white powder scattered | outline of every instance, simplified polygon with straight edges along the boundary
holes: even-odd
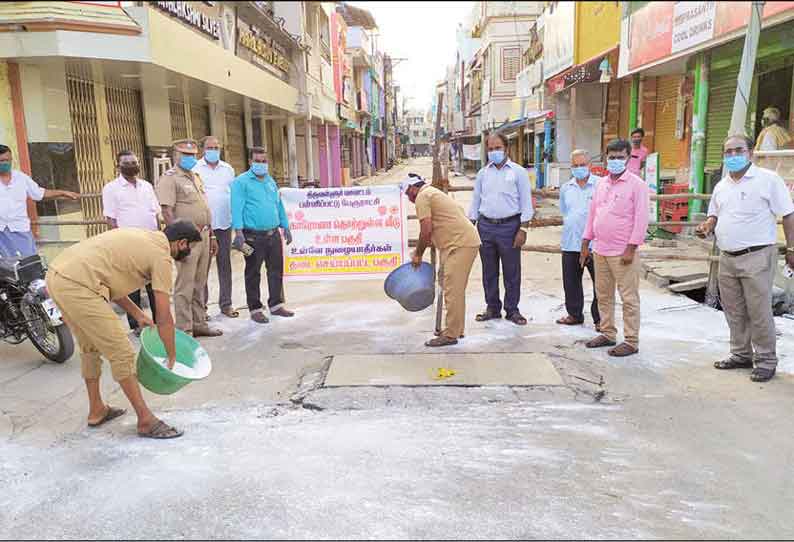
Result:
[[[174,366],[170,371],[175,374],[181,377],[193,380],[197,380],[205,378],[211,371],[211,363],[208,355],[204,349],[200,348],[195,351],[195,362],[193,368],[178,361],[177,360]],[[165,357],[154,357],[154,361],[167,369],[168,359]]]

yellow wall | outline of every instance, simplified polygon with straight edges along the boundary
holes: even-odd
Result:
[[[621,12],[618,1],[588,1],[576,3],[575,42],[575,55],[574,64],[579,64],[590,60],[594,57],[615,47],[620,41],[620,16]]]
[[[13,155],[13,167],[18,170],[19,164],[15,125],[13,117],[13,112],[10,86],[8,76],[8,64],[4,61],[0,61],[0,143],[10,147]]]

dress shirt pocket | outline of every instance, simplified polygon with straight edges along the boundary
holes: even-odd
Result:
[[[634,201],[632,195],[628,193],[612,193],[607,196],[608,200],[610,214],[618,216],[625,216],[633,214]]]

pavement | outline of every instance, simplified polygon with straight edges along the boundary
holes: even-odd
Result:
[[[158,415],[187,431],[180,440],[157,442],[137,438],[132,413],[98,430],[85,428],[86,404],[77,356],[61,366],[43,362],[31,345],[0,345],[0,488],[0,538],[118,538],[141,539],[206,538],[792,538],[794,491],[788,476],[794,420],[790,414],[794,383],[794,322],[778,318],[780,373],[771,383],[751,383],[748,371],[718,372],[710,366],[728,352],[728,331],[722,313],[643,281],[641,347],[639,355],[617,360],[581,344],[595,333],[591,324],[563,328],[553,323],[564,312],[558,255],[524,253],[521,309],[530,324],[522,328],[505,321],[473,322],[483,303],[480,267],[475,264],[467,293],[467,337],[446,351],[428,353],[423,344],[435,328],[433,310],[409,314],[384,295],[379,281],[293,283],[286,286],[288,303],[297,316],[260,326],[247,319],[227,320],[212,305],[213,323],[225,331],[224,337],[202,340],[214,363],[213,375],[169,397],[145,395]],[[386,378],[400,378],[398,358],[426,360],[435,355],[437,368],[447,368],[460,359],[538,359],[552,365],[563,385],[416,386],[385,384],[324,386],[335,359],[347,360],[348,384],[380,364]],[[410,170],[430,176],[430,160],[419,158],[369,182],[396,182]],[[108,403],[129,406],[107,374],[103,383]],[[530,242],[553,244],[560,228],[530,231]],[[244,300],[240,259],[235,256],[235,300]],[[506,383],[516,377],[507,363],[501,371]],[[361,374],[349,361],[362,357]],[[468,193],[454,195],[465,206]]]

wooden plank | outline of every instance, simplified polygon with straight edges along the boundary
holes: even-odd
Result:
[[[695,279],[670,285],[669,288],[672,292],[679,293],[705,288],[708,284],[709,280],[708,276]]]

